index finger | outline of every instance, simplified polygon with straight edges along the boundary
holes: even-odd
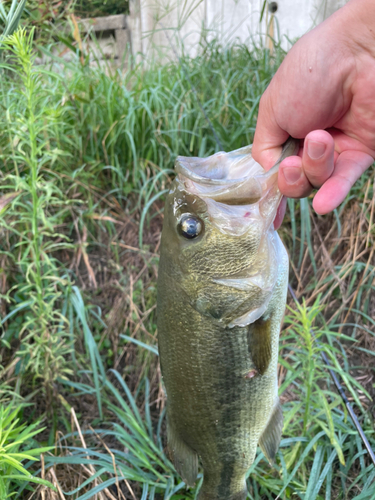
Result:
[[[255,132],[252,150],[252,156],[265,170],[269,170],[276,162],[280,156],[282,144],[287,140],[289,136],[288,132],[281,128],[277,123],[275,119],[275,112],[274,112],[270,95],[271,82],[270,86],[268,88],[264,93],[260,101],[259,108],[258,119]]]

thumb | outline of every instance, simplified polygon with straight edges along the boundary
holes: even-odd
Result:
[[[282,145],[289,137],[289,133],[281,128],[277,123],[275,119],[275,115],[270,96],[270,88],[272,85],[272,81],[270,85],[263,95],[260,101],[258,117],[252,149],[252,156],[265,170],[269,170],[276,162],[280,157]]]

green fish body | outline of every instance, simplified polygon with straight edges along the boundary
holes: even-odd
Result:
[[[166,201],[161,244],[157,302],[159,350],[162,374],[167,394],[168,445],[177,471],[188,485],[193,485],[198,477],[198,456],[202,462],[204,478],[198,500],[244,500],[246,496],[245,474],[253,462],[258,443],[271,463],[278,449],[282,428],[282,413],[278,398],[277,369],[279,332],[285,308],[288,274],[287,252],[272,225],[281,196],[277,187],[277,169],[282,158],[296,153],[296,142],[291,140],[285,146],[278,164],[267,173],[251,158],[251,146],[229,153],[218,153],[206,159],[179,157],[176,163],[177,174]]]

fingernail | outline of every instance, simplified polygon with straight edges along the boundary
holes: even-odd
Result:
[[[312,141],[308,141],[307,148],[307,152],[310,158],[314,160],[321,158],[324,154],[326,150],[326,144],[320,142]]]
[[[282,170],[285,178],[288,184],[294,184],[300,179],[301,175],[301,168],[297,167],[286,167]]]

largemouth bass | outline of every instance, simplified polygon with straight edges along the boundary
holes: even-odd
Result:
[[[167,432],[168,444],[176,469],[186,483],[193,486],[197,477],[199,456],[203,464],[204,479],[199,496],[199,500],[242,500],[246,498],[245,474],[253,462],[258,443],[271,463],[278,449],[282,428],[282,413],[278,397],[277,368],[279,332],[285,308],[288,274],[288,255],[272,224],[281,198],[277,185],[278,164],[286,157],[297,153],[298,141],[289,138],[277,163],[267,174],[251,157],[251,146],[228,153],[218,153],[206,159],[179,157],[176,162],[176,175],[166,201],[161,243],[157,298],[158,335],[161,369],[167,394]]]

